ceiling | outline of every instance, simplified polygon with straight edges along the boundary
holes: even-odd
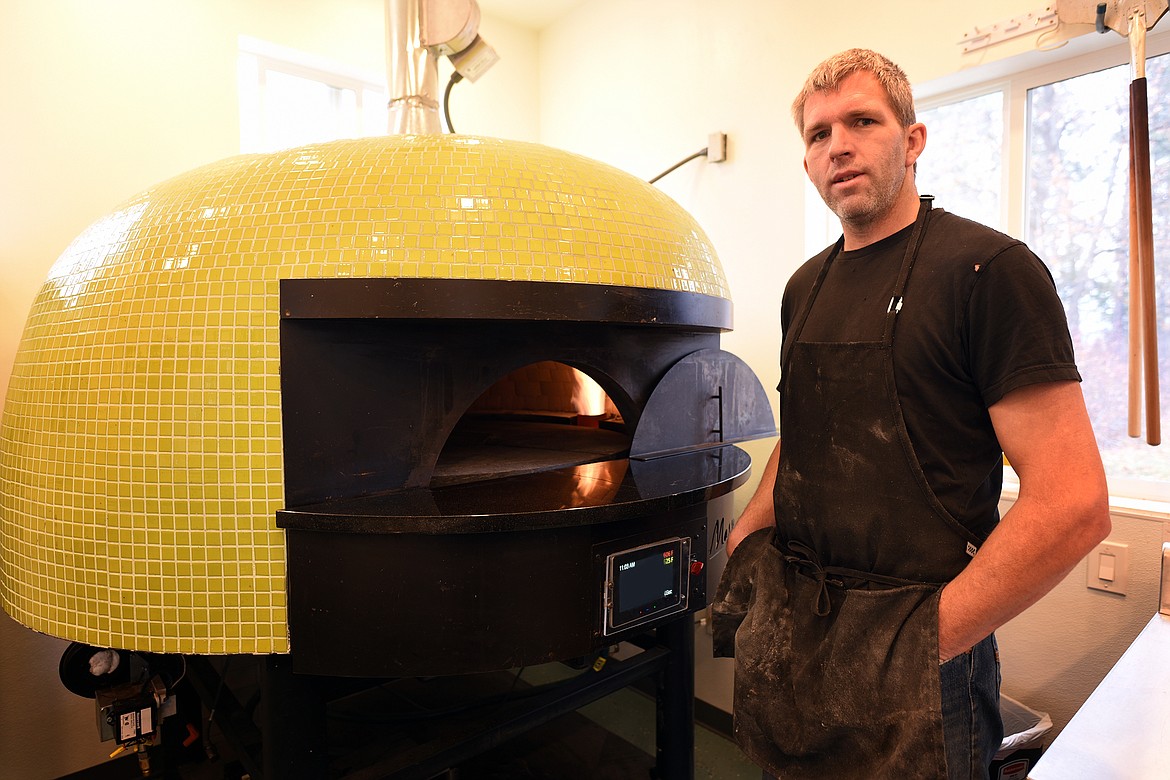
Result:
[[[534,29],[541,29],[562,17],[570,11],[589,0],[477,0],[482,12],[489,15]]]

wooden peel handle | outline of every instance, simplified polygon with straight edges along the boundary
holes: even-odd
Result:
[[[1137,196],[1137,186],[1135,170],[1135,151],[1133,105],[1131,99],[1129,122],[1129,258],[1128,266],[1129,296],[1128,387],[1128,404],[1127,433],[1132,438],[1140,438],[1142,431],[1142,331],[1140,278],[1141,274],[1139,260],[1140,249]]]
[[[1134,167],[1134,185],[1137,216],[1138,270],[1137,286],[1140,292],[1141,336],[1143,359],[1147,442],[1152,445],[1160,444],[1160,414],[1156,302],[1155,293],[1151,171],[1150,166],[1147,93],[1145,78],[1131,82],[1132,148]]]

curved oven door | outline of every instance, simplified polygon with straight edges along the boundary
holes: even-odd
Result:
[[[631,444],[630,458],[645,460],[706,448],[779,435],[766,391],[750,367],[734,354],[718,349],[702,349],[688,355],[674,364],[656,385],[644,409]]]

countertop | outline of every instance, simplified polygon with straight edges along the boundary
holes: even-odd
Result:
[[[1049,748],[1028,776],[1032,780],[1164,780],[1170,777],[1170,616],[1156,613],[1151,620]]]

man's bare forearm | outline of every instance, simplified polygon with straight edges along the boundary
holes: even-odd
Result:
[[[1079,386],[1074,381],[1031,386],[1015,391],[989,410],[1001,443],[1020,479],[1019,497],[966,569],[943,590],[940,606],[940,661],[964,651],[1038,600],[1067,575],[1110,530],[1107,484]]]

